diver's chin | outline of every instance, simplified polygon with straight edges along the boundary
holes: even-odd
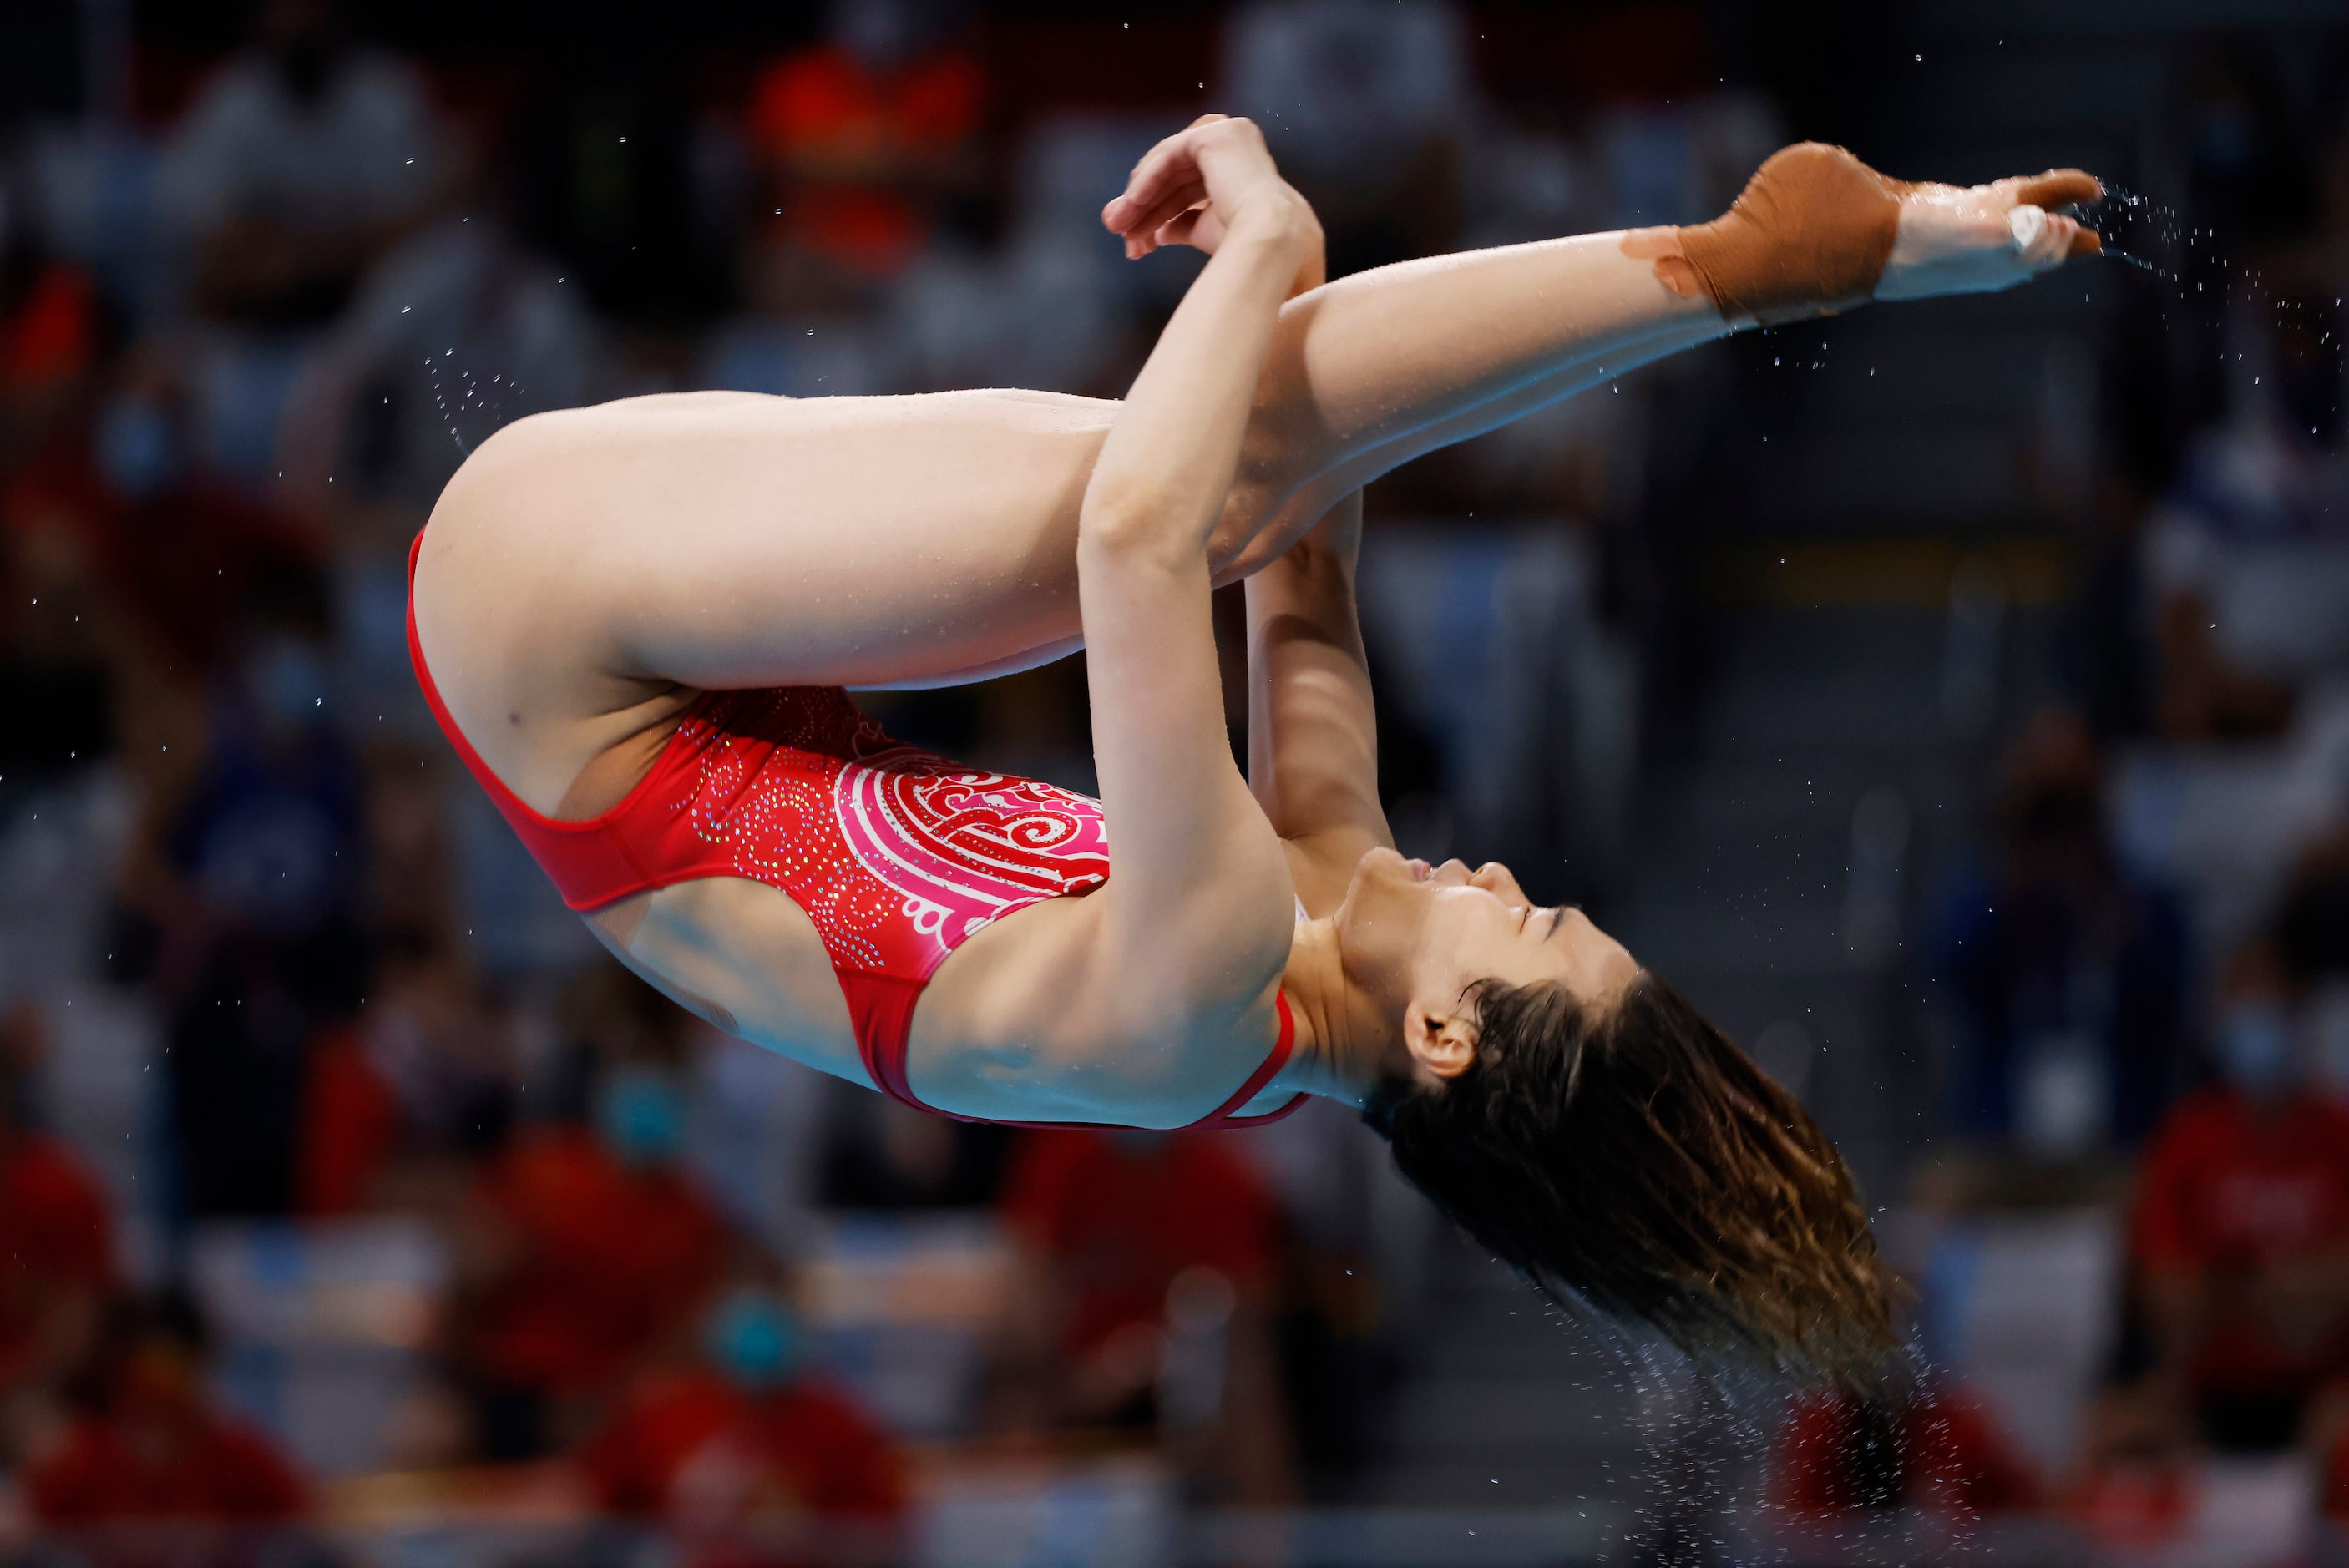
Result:
[[[1364,854],[1331,921],[1341,968],[1350,986],[1385,1004],[1391,1000],[1399,1020],[1404,981],[1424,915],[1424,885],[1433,870],[1425,861],[1409,860],[1391,849],[1379,848]]]

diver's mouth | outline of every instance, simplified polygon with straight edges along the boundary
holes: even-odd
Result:
[[[1431,877],[1433,870],[1431,863],[1423,859],[1413,858],[1406,861],[1405,865],[1414,881],[1424,882]]]

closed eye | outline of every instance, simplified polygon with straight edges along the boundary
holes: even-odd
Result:
[[[1560,905],[1551,911],[1549,930],[1545,934],[1545,941],[1554,937],[1561,925],[1566,906]]]

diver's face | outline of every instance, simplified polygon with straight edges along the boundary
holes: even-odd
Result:
[[[1532,905],[1506,868],[1493,862],[1472,871],[1456,859],[1436,866],[1377,849],[1362,858],[1334,922],[1348,980],[1392,1016],[1413,1055],[1440,1077],[1453,1076],[1421,1052],[1418,1036],[1458,1023],[1473,1042],[1473,1027],[1463,1020],[1466,987],[1488,977],[1511,986],[1554,981],[1583,1006],[1609,1008],[1639,971],[1629,952],[1571,906]]]

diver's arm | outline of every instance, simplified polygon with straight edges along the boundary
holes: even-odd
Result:
[[[1087,969],[1094,1006],[1120,1012],[1109,1034],[1184,1030],[1203,1006],[1225,1002],[1237,1013],[1265,1005],[1288,952],[1290,922],[1288,878],[1276,836],[1242,781],[1225,736],[1205,547],[1221,511],[1280,303],[1319,234],[1309,207],[1275,173],[1255,126],[1226,120],[1202,150],[1211,180],[1219,181],[1226,231],[1134,382],[1102,449],[1081,507],[1077,559],[1099,783],[1116,868],[1106,887],[1089,900],[1094,926]]]
[[[1257,802],[1284,842],[1297,894],[1310,916],[1327,915],[1341,901],[1357,862],[1369,849],[1393,844],[1378,793],[1374,704],[1357,610],[1354,586],[1361,524],[1360,491],[1342,499],[1303,540],[1247,582],[1249,717],[1249,786]]]

